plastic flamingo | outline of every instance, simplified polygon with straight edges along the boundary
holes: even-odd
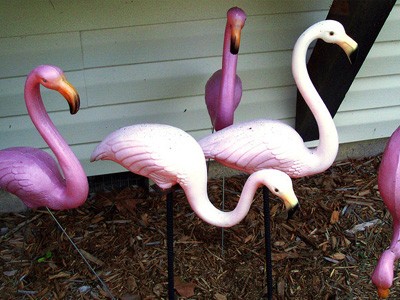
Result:
[[[318,125],[320,138],[319,145],[313,149],[308,149],[304,144],[303,140],[293,128],[281,122],[274,120],[257,120],[231,126],[206,137],[199,141],[206,157],[211,158],[229,167],[251,173],[265,169],[275,169],[284,172],[293,178],[297,178],[322,172],[332,165],[338,150],[338,134],[330,113],[309,78],[306,66],[306,52],[309,45],[313,40],[320,38],[329,43],[334,43],[340,46],[351,60],[358,44],[346,34],[342,25],[336,21],[326,20],[315,24],[305,31],[296,42],[293,53],[292,64],[292,71],[296,84],[316,119]]]
[[[52,150],[57,158],[65,178],[61,175],[57,164],[49,154],[39,149],[24,147],[17,147],[0,150],[0,187],[17,196],[30,208],[35,208],[45,206],[57,210],[74,208],[84,204],[88,194],[88,182],[84,171],[77,158],[59,133],[46,112],[40,93],[40,83],[47,88],[55,90],[62,94],[69,104],[71,114],[75,114],[79,109],[80,101],[79,96],[75,89],[66,79],[61,69],[55,66],[44,65],[36,67],[28,76],[25,85],[25,100],[28,112],[35,126],[45,141]]]
[[[233,7],[227,11],[227,21],[225,29],[223,51],[222,68],[214,73],[207,82],[205,88],[205,100],[212,124],[215,130],[219,130],[233,124],[234,112],[239,104],[242,94],[242,83],[240,79],[236,74],[237,63],[241,32],[246,20],[246,15],[244,11],[237,7]]]
[[[386,299],[389,295],[389,289],[392,285],[394,276],[394,262],[400,258],[400,200],[399,196],[400,190],[400,126],[392,135],[388,142],[383,155],[378,174],[378,185],[381,196],[393,219],[393,229],[392,240],[389,248],[383,252],[372,275],[372,281],[377,287],[379,296]]]
[[[155,124],[139,124],[119,129],[108,136],[97,146],[91,156],[91,161],[104,160],[111,160],[123,166],[134,173],[150,178],[162,189],[168,189],[177,184],[181,186],[185,193],[191,207],[198,216],[209,224],[221,227],[229,227],[238,223],[247,215],[257,188],[263,184],[269,188],[271,192],[280,197],[288,208],[295,206],[298,202],[293,190],[290,178],[285,174],[276,170],[265,170],[252,174],[245,184],[237,206],[233,211],[225,212],[218,210],[209,200],[207,193],[207,172],[205,159],[202,150],[194,138],[182,130],[167,125]]]

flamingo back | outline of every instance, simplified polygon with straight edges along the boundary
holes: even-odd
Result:
[[[304,157],[309,156],[309,150],[305,147],[302,139],[293,128],[281,122],[274,120],[267,120],[262,119],[233,125],[208,136],[200,140],[199,143],[203,150],[205,156],[215,160],[229,167],[249,173],[255,172],[259,170],[271,168],[283,171],[293,178],[303,176],[308,166],[304,165]]]
[[[46,206],[55,209],[62,209],[58,205],[65,183],[64,179],[61,175],[57,164],[51,155],[39,149],[27,147],[15,147],[6,149],[0,150],[0,188],[4,189],[9,192],[18,196],[29,208],[36,208]]]
[[[100,160],[111,160],[121,165],[132,172],[152,179],[161,189],[167,189],[176,184],[182,185],[183,187],[189,185],[188,181],[199,179],[203,181],[207,179],[205,160],[201,149],[194,138],[182,130],[171,126],[159,124],[139,124],[122,128],[112,133],[103,140],[96,148],[91,156],[91,161]]]

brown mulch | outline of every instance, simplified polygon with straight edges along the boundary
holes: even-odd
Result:
[[[78,209],[53,213],[85,257],[103,283],[92,272],[46,210],[14,214],[0,214],[0,295],[5,299],[108,299],[107,288],[115,299],[167,299],[166,204],[164,196],[134,186],[121,191],[98,193]],[[389,244],[391,236],[391,218],[384,206],[377,189],[376,171],[380,161],[380,156],[356,160],[348,160],[337,163],[323,174],[294,180],[294,188],[301,204],[301,210],[288,222],[282,202],[271,196],[270,200],[273,261],[274,299],[377,299],[376,291],[369,277],[380,254]],[[223,247],[221,241],[222,231],[203,222],[193,214],[181,190],[175,191],[174,224],[176,293],[179,299],[261,299],[265,292],[266,283],[265,268],[265,249],[262,192],[260,188],[249,214],[240,224],[223,231]],[[246,177],[238,176],[224,179],[225,209],[234,208]],[[209,180],[209,194],[216,206],[221,207],[223,179]],[[391,291],[391,300],[400,297],[399,283],[397,278]],[[363,231],[351,231],[355,226],[370,221],[374,224]]]

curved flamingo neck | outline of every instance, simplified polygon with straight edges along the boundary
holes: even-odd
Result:
[[[231,54],[230,49],[231,32],[229,24],[227,23],[225,29],[223,50],[222,65],[222,72],[221,83],[219,93],[218,105],[216,115],[215,123],[214,128],[221,129],[233,123],[234,113],[233,115],[234,103],[234,98],[236,78],[237,63],[238,59],[238,55]]]
[[[65,177],[65,185],[60,195],[59,194],[60,199],[54,199],[54,201],[61,201],[62,198],[63,205],[62,209],[74,208],[80,205],[86,200],[88,193],[87,177],[79,161],[61,135],[58,131],[48,115],[44,106],[40,92],[40,83],[36,80],[34,75],[31,72],[28,76],[25,86],[24,94],[25,96],[25,102],[32,121],[39,133],[55,155],[60,165],[62,171]]]
[[[316,38],[316,34],[315,30],[318,30],[318,27],[311,27],[303,33],[296,43],[293,51],[292,64],[292,71],[297,87],[311,111],[317,123],[319,132],[319,144],[316,149],[312,149],[311,152],[313,158],[315,173],[318,173],[325,170],[330,167],[336,157],[338,150],[338,136],[336,128],[330,113],[324,103],[314,86],[308,74],[306,63],[306,56],[309,45]]]
[[[241,196],[235,209],[229,212],[225,212],[218,209],[210,202],[207,192],[207,178],[203,180],[196,178],[196,184],[181,184],[190,205],[194,212],[204,221],[214,226],[223,227],[230,227],[236,225],[245,218],[249,211],[255,194],[258,188],[263,184],[265,185],[268,177],[268,170],[261,170],[250,175],[245,184],[242,190]],[[202,184],[199,184],[200,180]]]

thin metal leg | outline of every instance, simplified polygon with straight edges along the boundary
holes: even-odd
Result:
[[[167,261],[168,267],[168,300],[175,300],[174,283],[174,261],[173,228],[173,192],[169,192],[167,195],[167,232],[167,255],[168,263]]]
[[[272,266],[272,261],[271,238],[270,220],[269,197],[269,191],[264,185],[263,189],[263,193],[264,215],[265,238],[266,260],[266,266],[267,288],[267,299],[272,300],[273,289]]]

